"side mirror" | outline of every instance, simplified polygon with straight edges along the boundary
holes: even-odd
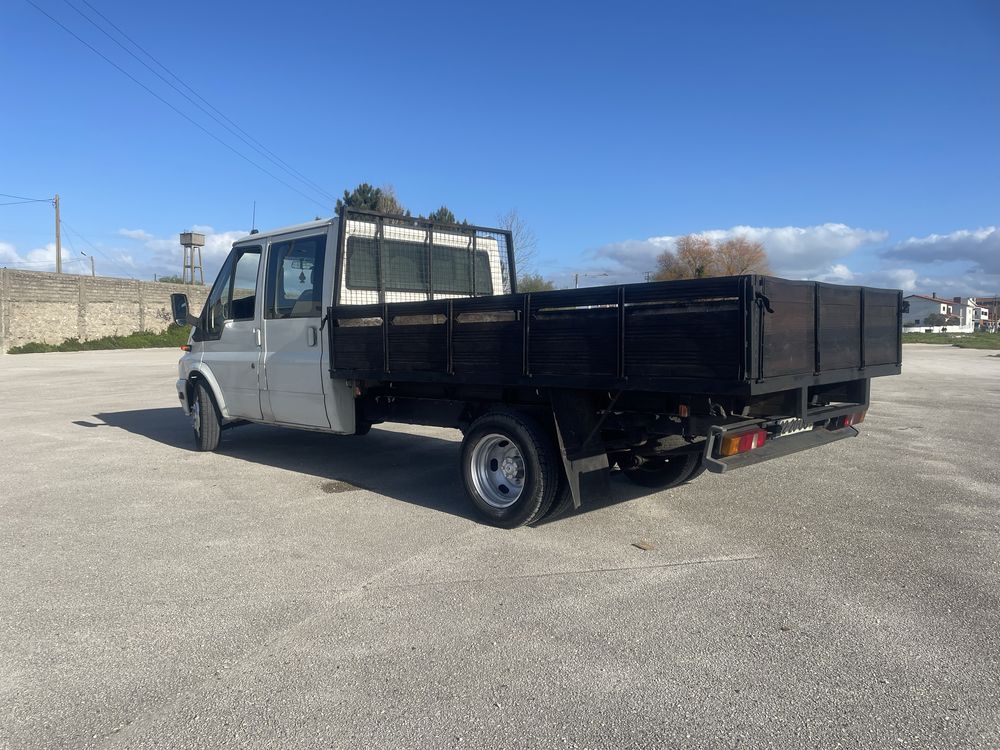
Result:
[[[184,293],[172,293],[170,297],[172,314],[175,324],[182,326],[198,326],[200,320],[190,314],[188,296]]]

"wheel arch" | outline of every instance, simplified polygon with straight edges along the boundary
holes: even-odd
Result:
[[[211,369],[200,362],[188,375],[186,387],[187,391],[188,403],[193,403],[195,385],[200,381],[209,391],[221,420],[231,419],[220,387]]]

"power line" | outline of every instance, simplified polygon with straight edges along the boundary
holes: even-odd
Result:
[[[234,121],[209,102],[182,79],[139,44],[87,0],[80,0],[113,28],[131,44],[139,50],[193,95],[230,124],[274,159],[278,163],[283,166],[289,171],[330,199],[337,199],[319,185],[295,169],[243,129]]]
[[[59,222],[67,229],[77,236],[80,240],[97,253],[103,257],[114,267],[124,272],[126,276],[134,280],[136,279],[120,262],[115,260],[105,253],[84,237],[75,229],[63,220]]]
[[[46,199],[38,200],[40,199],[25,199],[23,200],[0,203],[0,206],[7,206],[43,202],[51,202]]]
[[[164,98],[101,52],[43,9],[32,0],[24,0],[29,4],[70,35],[155,98],[201,130],[219,143],[262,172],[294,192],[325,209],[330,209],[329,205],[317,200],[285,181],[238,150]]]
[[[128,54],[189,102],[248,146],[280,168],[305,183],[332,202],[337,199],[320,186],[296,170],[247,133],[228,117],[211,104],[130,37],[102,13],[85,0],[81,1],[128,41],[207,106],[204,106],[182,90],[123,44],[99,24],[68,0],[63,0],[66,4]]]
[[[15,199],[25,202],[50,202],[54,199],[50,198],[43,198],[41,199],[29,198],[22,196],[7,194],[0,193],[0,197]]]

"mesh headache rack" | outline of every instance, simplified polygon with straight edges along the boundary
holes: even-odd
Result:
[[[506,230],[463,224],[451,224],[407,216],[391,215],[361,209],[345,208],[341,210],[338,244],[339,263],[335,283],[334,299],[338,305],[361,305],[391,302],[412,302],[509,294],[516,291],[516,273],[511,232]]]

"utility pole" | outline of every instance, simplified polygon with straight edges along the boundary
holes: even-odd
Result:
[[[88,258],[90,262],[91,267],[92,277],[96,277],[95,266],[95,261],[94,256],[90,255],[89,257],[87,253],[81,251],[81,255]]]
[[[55,194],[53,201],[55,212],[55,236],[56,254],[55,263],[56,273],[62,273],[61,251],[60,216],[60,199],[58,194]]]

